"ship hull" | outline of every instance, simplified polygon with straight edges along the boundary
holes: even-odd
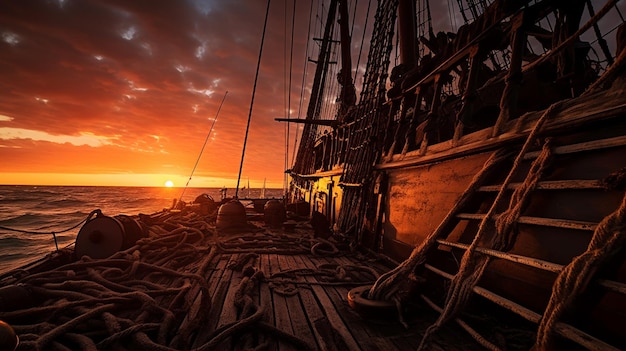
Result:
[[[505,308],[498,307],[498,302],[487,298],[471,299],[473,306],[509,311],[519,306],[539,314],[545,310],[553,294],[553,287],[561,270],[586,251],[600,222],[619,207],[623,197],[623,184],[609,184],[626,166],[626,127],[623,104],[606,104],[607,99],[621,99],[615,96],[599,95],[570,102],[546,125],[510,176],[509,190],[504,191],[491,220],[483,224],[489,227],[476,247],[489,250],[495,219],[510,205],[513,191],[524,184],[545,140],[549,139],[551,156],[535,189],[527,198],[523,210],[518,214],[515,237],[508,248],[495,251],[477,287],[489,291],[505,301]],[[421,268],[419,272],[427,281],[423,284],[432,298],[442,304],[450,277],[457,274],[462,257],[476,236],[483,219],[499,192],[500,186],[511,171],[513,160],[520,151],[533,126],[545,111],[539,111],[510,122],[511,128],[493,138],[482,138],[493,131],[489,128],[467,135],[462,143],[453,146],[450,141],[432,145],[427,153],[417,150],[384,157],[374,168],[373,184],[363,184],[363,196],[367,203],[358,237],[359,245],[400,262],[410,257],[411,253],[432,235],[453,211],[455,219],[446,225],[450,228],[438,237],[439,243],[427,253],[426,265],[434,269]],[[621,334],[621,326],[626,325],[626,303],[622,282],[626,281],[625,251],[618,248],[610,261],[597,268],[596,276],[609,284],[617,283],[618,288],[612,289],[595,283],[579,298],[576,311],[567,322],[618,348],[626,348],[626,343]],[[311,177],[309,200],[319,202],[312,210],[336,208],[334,204],[341,203],[340,192],[327,192],[328,184],[339,184],[338,176],[321,173]],[[455,207],[488,160],[498,150],[509,150],[512,156],[494,169],[473,193],[471,199],[460,209]],[[328,220],[332,224],[340,214],[325,209]],[[325,203],[322,199],[332,199],[333,203]]]

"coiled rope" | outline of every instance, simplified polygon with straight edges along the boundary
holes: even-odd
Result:
[[[289,271],[266,278],[258,268],[258,258],[261,253],[305,254],[319,256],[342,255],[332,241],[293,235],[278,235],[257,230],[243,237],[220,237],[214,228],[215,215],[203,217],[193,212],[180,211],[138,216],[148,230],[148,237],[138,240],[134,246],[104,259],[93,259],[86,256],[75,262],[41,273],[20,272],[19,276],[8,276],[0,281],[1,285],[16,284],[27,290],[33,297],[33,306],[11,311],[0,312],[0,318],[12,324],[21,341],[18,350],[80,349],[85,350],[125,348],[159,350],[219,350],[229,340],[238,347],[262,349],[273,339],[294,345],[296,349],[309,350],[316,347],[267,323],[265,312],[268,306],[257,305],[256,296],[260,283],[269,284],[277,295],[290,284],[297,288],[315,285],[348,285],[368,283],[377,278],[377,273],[368,267],[322,264],[317,269]],[[216,329],[206,338],[198,340],[197,335],[206,331],[212,307],[212,290],[207,281],[217,267],[219,254],[234,255],[229,268],[242,273],[243,277],[234,298],[227,302],[237,307],[237,321]],[[199,346],[193,349],[190,340],[195,340]],[[316,277],[305,283],[304,277]]]
[[[175,348],[184,344],[180,337],[174,336],[175,326],[186,314],[195,296],[201,291],[200,309],[207,310],[210,306],[209,289],[205,277],[217,252],[214,242],[214,233],[206,223],[198,229],[185,226],[181,223],[198,223],[203,219],[194,213],[174,217],[165,216],[149,225],[149,238],[139,240],[135,246],[105,259],[96,260],[85,257],[76,262],[59,267],[53,270],[24,277],[13,282],[19,284],[32,293],[34,299],[42,301],[38,306],[14,311],[0,312],[0,318],[12,323],[21,340],[19,350],[75,349],[78,344],[84,350],[116,348],[135,341]],[[201,327],[206,314],[197,313],[189,316],[188,323],[178,329],[178,334],[186,338]]]

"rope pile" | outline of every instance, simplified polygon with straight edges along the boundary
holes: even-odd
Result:
[[[379,274],[372,268],[362,265],[355,265],[329,263],[320,265],[315,269],[307,268],[287,270],[276,273],[267,278],[270,287],[275,292],[284,296],[292,296],[298,294],[298,290],[297,286],[303,286],[307,287],[312,285],[331,286],[359,286],[372,284],[378,278]],[[304,280],[303,277],[315,277],[317,281],[313,282]]]
[[[136,245],[105,259],[96,260],[86,257],[53,270],[24,277],[15,282],[33,294],[33,300],[43,301],[38,306],[14,311],[0,312],[0,318],[12,324],[21,340],[18,350],[80,349],[85,350],[106,349],[132,346],[137,349],[152,349],[157,350],[184,347],[184,341],[202,325],[206,313],[198,313],[190,318],[188,323],[179,328],[180,321],[185,317],[194,297],[201,291],[200,310],[208,310],[211,306],[207,282],[204,277],[209,269],[210,262],[217,252],[212,242],[214,233],[203,220],[192,212],[182,216],[165,216],[149,226],[149,237],[138,241]]]
[[[148,237],[138,240],[134,246],[104,259],[95,259],[85,256],[74,262],[49,271],[29,275],[25,271],[2,282],[21,286],[33,296],[32,306],[18,310],[0,312],[0,318],[13,326],[21,341],[18,350],[93,350],[100,349],[169,350],[192,349],[191,340],[202,345],[192,350],[218,350],[229,340],[246,349],[263,349],[273,340],[281,340],[306,351],[315,347],[267,323],[265,310],[269,306],[259,306],[256,301],[260,283],[268,283],[275,293],[281,293],[286,286],[319,285],[346,285],[370,283],[379,276],[372,268],[349,265],[323,264],[316,269],[294,270],[277,273],[267,279],[258,268],[259,254],[306,254],[322,257],[340,255],[339,248],[331,241],[299,234],[275,234],[251,225],[249,232],[240,237],[232,234],[220,238],[214,228],[214,217],[203,217],[192,211],[172,212],[165,211],[157,214],[139,216],[138,220],[148,228]],[[237,321],[220,327],[211,332],[206,328],[212,307],[210,288],[207,281],[222,254],[234,256],[227,268],[241,273],[242,278],[234,298],[225,302],[237,308]],[[301,277],[315,276],[315,282],[304,282]]]
[[[220,240],[217,244],[222,253],[233,253],[273,254],[294,255],[311,253],[316,256],[331,256],[339,254],[339,250],[335,244],[328,240],[320,238],[314,238],[300,235],[296,235],[265,233],[258,233],[255,235],[239,235],[226,239]]]

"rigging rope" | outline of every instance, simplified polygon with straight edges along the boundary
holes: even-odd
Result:
[[[268,0],[267,3],[266,13],[265,17],[261,43],[258,58],[253,89],[252,94],[245,135],[244,140],[241,160],[239,170],[236,189],[235,194],[235,198],[238,198],[239,187],[240,183],[246,148],[252,112],[257,85],[260,66],[265,36],[269,14],[269,11],[271,0]]]
[[[350,32],[350,37],[352,37],[353,36],[354,28],[356,20],[356,11],[358,3],[358,0],[356,0],[355,2],[354,0],[353,13],[352,22]]]
[[[216,122],[221,109],[228,93],[228,91],[226,91],[221,102],[219,106],[212,124],[210,128],[209,132],[208,132],[203,145],[198,156],[188,180],[187,181],[185,186],[183,189],[181,194],[179,198],[179,201],[181,201],[184,194],[195,171],[197,166],[198,166],[200,160],[203,152],[206,146],[213,129]]]
[[[366,34],[367,25],[369,21],[369,17],[371,5],[372,0],[369,0],[365,19],[365,23],[363,29],[363,33],[360,47],[356,65],[355,68],[354,81],[356,85],[357,74],[358,76],[360,60],[362,55],[362,51]]]
[[[291,111],[291,96],[292,82],[293,68],[294,30],[295,26],[296,6],[296,0],[294,0],[293,5],[292,19],[291,34],[290,53],[289,68],[289,77],[287,93],[288,97],[287,108],[287,119],[290,119]],[[286,129],[285,148],[286,146],[284,165],[286,170],[289,166],[289,156],[290,128],[290,123],[286,123]],[[284,172],[284,180],[283,189],[285,196],[287,196],[288,184],[288,174]]]
[[[55,243],[56,251],[60,250],[59,249],[56,234],[67,232],[76,228],[89,220],[93,215],[97,214],[101,215],[102,214],[100,209],[96,209],[91,212],[87,217],[80,222],[73,226],[63,230],[59,231],[42,232],[40,231],[31,231],[18,229],[2,226],[0,226],[0,229],[3,230],[22,233],[27,234],[32,234],[45,235],[49,234],[53,235],[53,238]]]
[[[27,234],[40,234],[44,235],[49,234],[54,234],[63,233],[71,230],[76,228],[82,224],[88,221],[94,214],[101,213],[101,209],[97,209],[93,211],[84,219],[82,221],[71,227],[60,231],[52,231],[48,232],[38,231],[31,231],[18,229],[2,226],[0,226],[0,229],[3,230],[22,233]]]
[[[309,46],[310,40],[307,40],[304,59],[304,63],[302,79],[299,104],[298,109],[298,118],[301,118],[302,106],[304,99],[305,83],[308,70],[308,58]],[[295,135],[293,152],[292,157],[290,164],[293,169],[295,161],[296,149],[298,145],[298,132],[296,131]],[[313,1],[311,1],[307,33],[309,39],[311,36],[311,19],[313,15]]]

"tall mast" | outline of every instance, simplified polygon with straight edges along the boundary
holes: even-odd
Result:
[[[337,0],[332,0],[329,7],[327,20],[319,54],[313,84],[306,116],[306,121],[317,119],[321,105],[321,101],[323,97],[324,83],[329,63],[331,38],[337,10]],[[310,123],[306,123],[303,129],[301,140],[298,150],[298,157],[293,169],[299,173],[306,173],[305,168],[311,166],[312,155],[310,154],[314,141],[314,136],[317,126]]]
[[[400,49],[400,57],[401,63],[405,65],[407,69],[413,68],[417,62],[417,56],[416,43],[417,35],[415,0],[399,0],[398,5],[398,33]]]
[[[339,109],[339,114],[338,118],[341,120],[350,107],[354,106],[356,102],[356,92],[352,78],[351,42],[348,8],[347,0],[339,0],[339,19],[341,46],[341,69],[338,76],[338,81],[342,88],[340,94],[340,99],[341,105]]]

